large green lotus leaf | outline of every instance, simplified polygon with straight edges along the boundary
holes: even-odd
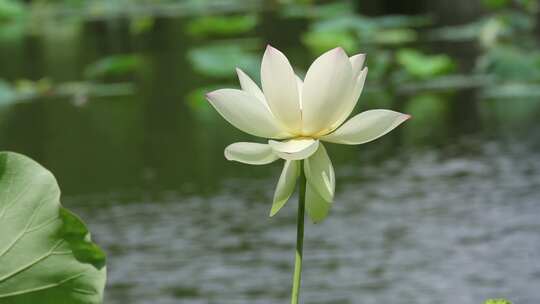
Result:
[[[60,203],[60,190],[54,176],[47,170],[34,161],[22,155],[9,152],[0,152],[0,304],[91,304],[102,303],[104,286],[106,278],[105,255],[101,249],[91,242],[90,235],[84,223],[75,215],[62,207]]]

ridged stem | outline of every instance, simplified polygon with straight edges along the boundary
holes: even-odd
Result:
[[[295,261],[293,279],[292,291],[291,300],[291,304],[299,304],[299,296],[301,281],[302,260],[303,254],[304,223],[305,211],[305,200],[306,184],[306,180],[303,168],[303,161],[300,161],[300,165],[299,190],[298,210],[297,219],[297,237],[295,257]]]

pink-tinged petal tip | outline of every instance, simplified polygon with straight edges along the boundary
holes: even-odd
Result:
[[[337,47],[331,50],[331,51],[337,54],[342,54],[340,53],[346,54],[345,50],[341,47]]]
[[[345,50],[341,47],[337,47],[330,50],[325,53],[326,54],[330,55],[334,60],[341,60],[345,58],[348,58],[348,56]],[[321,55],[322,56],[325,54]]]
[[[413,118],[413,116],[409,114],[406,114],[406,119],[404,120],[408,120]]]
[[[211,101],[211,100],[214,96],[214,92],[206,92],[208,93],[204,93],[206,94],[204,95],[207,100],[210,101]]]
[[[274,51],[277,49],[275,48],[269,44],[267,44],[265,51]]]

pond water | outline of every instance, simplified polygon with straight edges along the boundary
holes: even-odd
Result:
[[[306,227],[303,297],[305,303],[481,303],[484,299],[495,296],[511,298],[516,303],[535,303],[539,300],[540,266],[540,224],[538,220],[540,189],[540,161],[534,149],[499,141],[481,141],[467,144],[415,152],[400,152],[375,164],[350,159],[349,164],[337,166],[338,193],[331,216],[323,223]],[[288,301],[295,242],[295,200],[291,201],[276,218],[266,218],[279,168],[250,170],[266,173],[269,177],[219,177],[220,168],[215,168],[217,184],[212,192],[202,195],[180,190],[140,193],[127,199],[121,195],[84,196],[65,201],[88,221],[95,237],[109,254],[109,284],[106,303],[284,303]],[[349,148],[360,154],[363,148]]]
[[[98,27],[90,27],[84,38],[51,41],[33,37],[2,49],[0,61],[10,78],[50,76],[60,81],[78,78],[86,62],[101,54],[136,51],[144,55],[145,69],[133,79],[136,89],[133,95],[110,97],[91,97],[83,103],[52,96],[4,107],[0,113],[0,147],[29,155],[54,172],[63,190],[63,204],[78,213],[88,224],[95,240],[109,253],[106,304],[288,303],[294,254],[296,201],[294,197],[275,218],[267,218],[281,163],[258,168],[225,161],[223,147],[238,140],[253,140],[227,124],[205,104],[194,104],[192,91],[204,86],[235,82],[231,79],[216,80],[197,75],[186,58],[188,49],[197,44],[179,31],[182,20],[157,20],[156,32],[137,40],[104,38]],[[540,161],[539,104],[537,100],[482,100],[471,90],[446,93],[424,92],[405,96],[374,90],[362,96],[358,109],[384,107],[411,113],[415,117],[386,138],[361,146],[328,146],[337,174],[337,196],[329,219],[317,225],[307,223],[302,295],[304,303],[402,303],[481,304],[486,298],[505,297],[519,304],[540,304]],[[284,37],[275,44],[291,52],[304,66],[308,61],[290,37]]]

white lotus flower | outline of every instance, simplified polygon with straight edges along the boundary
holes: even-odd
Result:
[[[270,217],[276,214],[286,203],[294,191],[302,160],[307,183],[306,192],[306,208],[309,216],[316,222],[326,217],[334,197],[335,179],[333,166],[321,141],[351,145],[367,143],[384,135],[411,117],[395,111],[379,109],[362,112],[345,122],[353,110],[362,91],[368,70],[364,65],[365,54],[358,54],[349,58],[343,49],[338,47],[323,54],[315,60],[309,68],[303,80],[295,74],[286,56],[275,48],[268,46],[262,59],[261,72],[262,89],[248,76],[237,68],[241,89],[220,89],[209,93],[205,96],[213,106],[229,123],[248,134],[269,139],[267,143],[240,142],[229,145],[225,150],[225,156],[228,160],[257,165],[267,164],[281,158],[286,161],[275,191]]]

